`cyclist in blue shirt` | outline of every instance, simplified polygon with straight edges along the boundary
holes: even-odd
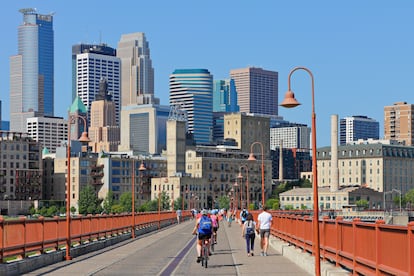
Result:
[[[193,235],[198,234],[197,247],[197,262],[199,263],[201,260],[201,254],[202,242],[207,239],[210,240],[211,238],[212,233],[213,229],[212,222],[211,218],[208,215],[208,211],[206,210],[202,210],[201,213],[201,217],[196,220],[196,223],[192,233]],[[208,250],[210,256],[211,254],[210,247],[210,243],[208,243]]]

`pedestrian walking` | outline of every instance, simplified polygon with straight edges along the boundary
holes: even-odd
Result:
[[[246,242],[246,246],[247,254],[249,257],[254,255],[254,246],[255,236],[256,223],[254,222],[252,214],[249,213],[246,218],[246,220],[243,225],[242,232],[242,237],[245,238]]]
[[[272,216],[271,214],[267,212],[267,207],[263,205],[263,211],[259,214],[258,219],[258,224],[257,229],[259,236],[260,234],[261,242],[261,256],[267,256],[267,252],[269,243],[270,230],[272,223]]]
[[[182,214],[182,210],[180,209],[179,208],[176,212],[177,219],[177,223],[180,224],[181,222]]]

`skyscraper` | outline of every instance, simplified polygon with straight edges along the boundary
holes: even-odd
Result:
[[[375,140],[379,139],[379,123],[373,119],[366,117],[368,116],[362,116],[358,115],[356,116],[346,117],[340,120],[340,145],[345,145],[356,141],[360,139],[366,140],[370,138]]]
[[[88,112],[88,121],[90,126],[91,109],[91,105],[99,91],[99,83],[101,79],[106,79],[108,92],[111,94],[112,100],[115,104],[115,112],[116,124],[119,125],[120,113],[120,95],[121,91],[120,82],[120,59],[116,57],[116,50],[104,44],[95,45],[91,44],[78,44],[72,46],[72,66],[73,70],[72,83],[72,101],[78,96],[87,108]]]
[[[228,79],[226,80],[218,80],[214,81],[213,100],[213,112],[238,112],[240,109],[237,103],[237,93],[234,80],[232,79]]]
[[[53,14],[43,15],[37,13],[35,9],[29,8],[19,10],[23,15],[23,22],[18,28],[18,54],[10,57],[10,127],[12,131],[26,132],[26,118],[37,116],[54,116],[54,45]]]
[[[187,111],[187,131],[193,134],[196,144],[208,144],[212,142],[213,124],[213,118],[212,114],[213,108],[213,77],[207,69],[176,69],[170,76],[170,80],[169,84],[170,90],[170,105],[180,104],[182,110]]]
[[[124,106],[140,104],[159,104],[159,99],[154,97],[154,70],[151,62],[149,44],[144,33],[140,32],[137,33],[125,34],[121,36],[121,38],[118,44],[117,57],[121,59],[122,69],[121,85],[122,89],[122,94],[121,105]]]
[[[91,107],[91,115],[90,126],[88,131],[91,142],[89,144],[94,152],[99,152],[103,151],[108,152],[113,151],[117,151],[120,143],[120,129],[116,122],[115,117],[116,108],[115,104],[112,100],[112,96],[108,90],[108,85],[106,79],[101,79],[99,86],[99,93],[95,97],[95,101],[92,102]]]
[[[414,146],[414,119],[413,121],[414,113],[414,104],[407,104],[407,102],[398,102],[390,106],[384,106],[384,131],[385,139],[396,140],[401,142],[405,142],[405,145],[410,146]]]
[[[260,68],[250,67],[247,68],[230,70],[230,76],[235,82],[238,99],[238,104],[240,107],[240,112],[260,114],[271,115],[278,115],[278,72],[264,70]]]

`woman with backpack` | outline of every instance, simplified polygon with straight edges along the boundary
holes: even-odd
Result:
[[[254,222],[252,214],[248,213],[245,223],[243,224],[242,233],[242,237],[245,238],[246,242],[246,247],[248,256],[254,256],[254,245],[255,235],[256,223]]]

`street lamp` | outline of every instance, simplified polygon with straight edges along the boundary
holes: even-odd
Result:
[[[399,193],[400,197],[399,203],[400,211],[401,212],[402,210],[401,203],[402,205],[401,201],[402,203],[402,192],[400,190],[396,189],[392,189],[391,191],[383,192],[384,208],[384,212],[386,211],[385,204],[385,195],[388,194],[393,194],[391,193],[395,192]]]
[[[159,189],[158,198],[158,221],[159,219],[158,224],[158,229],[160,229],[161,212],[161,180],[159,183],[159,187],[158,191]]]
[[[239,209],[238,204],[238,185],[239,187],[237,180],[238,179],[236,179],[234,184],[232,185],[235,187],[234,191],[235,189],[235,194],[236,204],[235,202],[236,210],[237,210]]]
[[[132,171],[131,192],[131,196],[132,200],[131,204],[132,204],[131,210],[132,214],[132,238],[135,238],[135,159],[133,159],[132,162]],[[141,164],[138,170],[139,170],[141,174],[141,171],[147,170],[146,169],[144,165],[142,161]],[[141,188],[142,186],[142,176],[141,178]]]
[[[240,190],[239,188],[240,192],[240,208],[243,209],[243,177],[239,172],[239,174],[236,179],[236,183],[238,178],[239,180],[240,178]]]
[[[241,175],[241,170],[243,167],[246,171],[246,176],[247,174],[246,181],[246,194],[247,206],[247,210],[249,210],[250,200],[249,182],[249,169],[247,165],[241,165],[239,168],[239,173],[238,178],[243,178],[242,173]]]
[[[310,74],[311,80],[312,106],[312,163],[313,185],[313,201],[314,205],[313,228],[314,235],[313,240],[315,252],[315,274],[320,276],[320,259],[319,224],[318,187],[317,176],[316,139],[316,116],[315,112],[314,89],[314,78],[312,72],[308,68],[304,67],[296,67],[289,73],[288,80],[288,90],[285,95],[285,98],[281,104],[282,107],[291,108],[301,105],[295,98],[294,94],[291,90],[291,75],[297,70],[303,70]]]
[[[71,196],[70,179],[71,178],[70,173],[70,163],[71,151],[70,147],[71,135],[71,128],[72,122],[77,118],[82,119],[84,124],[84,130],[81,136],[78,140],[82,143],[86,143],[91,142],[86,131],[87,125],[86,119],[82,116],[74,114],[70,114],[68,120],[68,131],[67,154],[67,176],[66,199],[66,224],[67,230],[66,249],[66,253],[65,260],[70,260],[73,258],[70,256],[71,240],[71,235],[70,231],[71,231],[70,203]]]
[[[261,153],[261,165],[262,183],[262,207],[266,206],[265,205],[265,190],[264,171],[264,148],[262,143],[256,141],[251,144],[251,148],[248,160],[251,161],[256,161],[256,159],[253,152],[253,147],[255,144],[259,144],[260,145]]]

